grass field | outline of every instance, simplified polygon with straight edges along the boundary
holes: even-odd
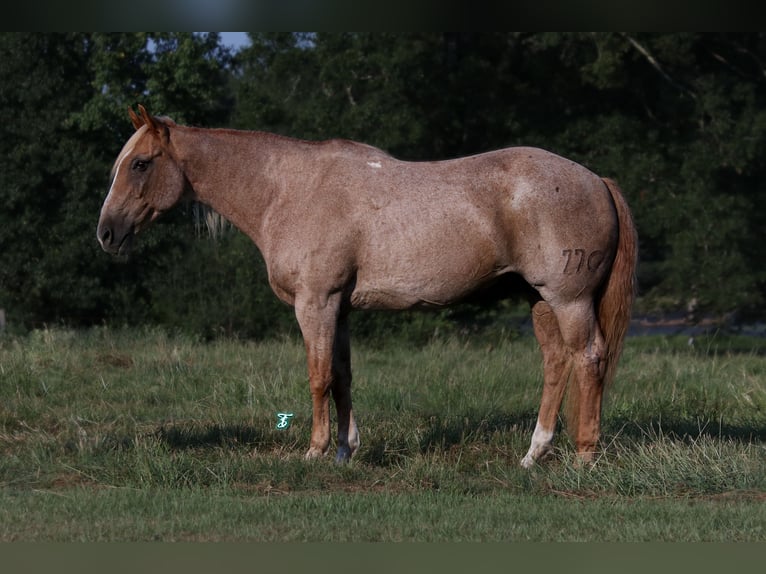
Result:
[[[538,349],[532,337],[510,337],[500,341],[437,340],[422,346],[357,344],[353,351],[355,408],[363,446],[351,464],[337,467],[330,459],[306,462],[311,413],[302,343],[297,340],[200,342],[154,330],[137,331],[102,328],[81,332],[59,329],[41,330],[24,337],[0,336],[0,541],[686,541],[766,541],[766,340],[699,336],[690,347],[686,338],[645,337],[629,338],[616,382],[605,403],[601,456],[592,468],[575,468],[573,447],[564,433],[557,435],[555,456],[527,472],[519,467],[534,426],[542,379]],[[276,429],[277,412],[295,413],[288,430]]]

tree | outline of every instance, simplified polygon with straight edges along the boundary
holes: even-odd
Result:
[[[6,307],[10,322],[31,325],[62,320],[74,324],[90,324],[107,318],[132,321],[150,318],[152,294],[148,289],[153,273],[164,273],[168,264],[164,254],[192,224],[190,217],[179,227],[180,215],[171,216],[140,244],[138,257],[128,262],[115,262],[99,252],[94,232],[100,206],[107,191],[110,166],[132,129],[127,117],[127,106],[142,102],[159,113],[177,112],[180,121],[216,124],[225,121],[230,108],[226,50],[221,49],[216,35],[174,34],[3,34],[0,38],[0,103],[13,112],[2,125],[0,140],[7,166],[0,174],[0,200],[5,207],[0,214],[0,243],[4,246],[0,271],[0,306]],[[193,256],[194,243],[186,242],[182,261]]]
[[[630,106],[618,101],[603,129],[589,129],[591,137],[583,140],[595,145],[597,139],[613,147],[607,154],[616,156],[608,161],[627,172],[626,184],[636,195],[632,197],[642,239],[644,292],[656,300],[667,300],[674,306],[696,305],[700,312],[721,313],[734,310],[757,312],[764,302],[764,274],[759,265],[764,237],[763,215],[764,149],[766,142],[766,80],[763,63],[766,46],[763,34],[616,34],[597,37],[601,58],[612,63],[606,67],[591,67],[592,82],[623,95]],[[613,137],[609,124],[628,126],[621,137]]]
[[[542,33],[372,34],[331,33],[304,35],[252,34],[252,47],[241,54],[236,119],[245,126],[309,138],[345,137],[365,141],[406,159],[442,159],[512,145],[538,145],[573,159],[621,183],[635,212],[641,240],[640,284],[644,309],[681,308],[694,301],[701,311],[720,313],[737,310],[754,313],[764,304],[765,278],[761,266],[764,225],[764,170],[766,43],[762,33],[738,34],[677,33],[653,34],[603,33]]]
[[[74,310],[85,317],[94,311],[94,302],[89,295],[94,290],[101,269],[86,250],[83,238],[83,213],[96,206],[88,198],[96,181],[93,170],[98,164],[98,152],[83,143],[69,119],[72,110],[76,110],[88,96],[87,64],[84,49],[88,37],[80,34],[2,34],[0,38],[0,106],[12,111],[0,127],[0,149],[5,159],[5,167],[0,172],[0,243],[3,247],[0,268],[0,306],[6,307],[10,323],[20,320],[46,321]]]
[[[249,335],[268,335],[270,325],[285,325],[290,311],[279,306],[267,287],[266,272],[255,247],[233,230],[217,243],[200,238],[193,219],[194,205],[169,213],[139,241],[134,258],[117,262],[99,252],[93,230],[115,156],[133,130],[126,116],[127,106],[143,103],[152,112],[192,125],[264,130],[311,139],[345,137],[376,145],[405,160],[444,159],[514,145],[537,145],[571,158],[620,183],[636,216],[641,245],[639,274],[642,310],[680,309],[693,302],[701,312],[758,314],[765,306],[766,274],[762,267],[766,222],[766,33],[607,33],[252,33],[252,46],[232,57],[213,33],[138,33],[0,34],[0,104],[9,111],[0,128],[0,147],[6,163],[0,174],[0,302],[11,324],[127,322],[157,322],[211,334],[222,330]],[[482,310],[471,308],[469,313],[444,314],[452,323],[474,321]],[[403,321],[396,317],[358,326],[371,333]]]

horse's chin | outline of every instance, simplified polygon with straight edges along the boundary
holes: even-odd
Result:
[[[134,234],[132,231],[127,233],[117,247],[117,249],[113,251],[113,254],[119,256],[128,256],[132,250]]]

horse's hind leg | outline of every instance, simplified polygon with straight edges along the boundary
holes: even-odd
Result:
[[[532,315],[535,335],[540,345],[543,357],[544,384],[540,408],[529,450],[521,461],[522,467],[529,468],[538,460],[550,451],[559,411],[570,370],[570,354],[562,338],[556,316],[547,302],[539,300],[532,307]]]
[[[336,334],[332,366],[333,378],[331,390],[336,407],[338,418],[338,447],[336,461],[343,462],[348,461],[358,448],[360,443],[358,430],[353,416],[351,394],[351,384],[352,378],[350,356],[350,338],[348,316],[347,312],[342,312],[339,318]]]
[[[562,338],[572,354],[573,362],[574,387],[570,388],[567,408],[569,431],[573,433],[578,456],[582,462],[592,462],[595,454],[600,432],[602,397],[604,389],[605,357],[605,341],[595,316],[592,301],[576,301],[554,309],[558,320]]]

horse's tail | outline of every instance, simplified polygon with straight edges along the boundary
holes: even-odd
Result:
[[[610,273],[597,303],[597,317],[605,342],[605,368],[603,381],[606,388],[613,380],[616,368],[623,347],[624,339],[628,329],[637,286],[636,273],[638,254],[638,237],[630,210],[617,184],[612,180],[605,178],[603,180],[611,194],[617,212],[619,235],[617,249]]]

